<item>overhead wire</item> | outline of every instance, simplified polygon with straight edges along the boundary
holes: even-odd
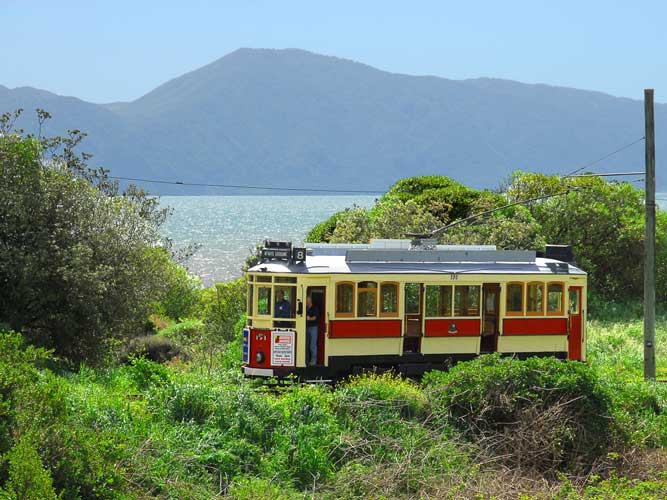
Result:
[[[261,190],[283,191],[298,192],[314,192],[337,193],[370,194],[383,194],[387,190],[356,190],[328,188],[303,188],[289,187],[269,186],[247,185],[224,184],[210,183],[203,183],[176,181],[172,181],[151,179],[117,176],[108,176],[112,179],[161,184],[189,186],[225,188]]]
[[[265,186],[245,184],[199,183],[198,182],[174,181],[133,177],[117,176],[109,176],[110,179],[169,185],[238,189],[271,191],[300,192],[351,194],[383,194],[387,190],[359,189],[314,188],[307,188],[279,186]],[[604,160],[644,140],[644,136],[635,140],[580,167],[565,175],[561,176],[562,178],[604,176],[611,177],[615,176],[634,175],[639,174],[644,172],[626,172],[574,175],[579,172]]]
[[[589,167],[598,163],[603,160],[608,158],[636,144],[644,140],[645,140],[645,136],[643,136],[605,155],[582,166],[563,176],[564,177],[568,177],[581,171]]]

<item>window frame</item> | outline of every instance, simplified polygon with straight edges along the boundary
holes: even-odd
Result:
[[[273,307],[271,315],[276,321],[296,321],[297,284],[285,283],[274,283],[272,293],[272,299]],[[290,316],[286,318],[278,318],[275,316],[276,310],[276,300],[278,291],[282,291],[285,292],[285,289],[289,289],[288,301],[290,304]]]
[[[399,317],[400,301],[400,286],[399,282],[393,281],[384,281],[379,283],[379,308],[378,306],[379,317]],[[382,287],[385,285],[390,285],[394,286],[396,295],[396,310],[393,312],[383,312],[384,298],[382,291]]]
[[[364,280],[356,283],[356,319],[373,318],[377,318],[379,310],[378,309],[378,302],[379,282],[372,280]],[[374,315],[369,315],[359,316],[359,293],[368,293],[372,292],[374,296]],[[375,283],[376,286],[374,288],[362,287],[358,286],[362,283]]]
[[[525,290],[525,312],[526,316],[534,316],[536,317],[545,316],[546,308],[546,294],[545,296],[546,288],[546,283],[539,281],[532,281],[526,283]],[[531,285],[539,285],[542,290],[542,306],[540,311],[529,311],[529,304],[528,295]]]
[[[354,318],[356,314],[356,283],[351,281],[340,281],[335,283],[335,297],[334,310],[336,318]],[[338,287],[342,285],[348,285],[352,287],[352,308],[351,312],[339,312],[337,307],[338,305]]]
[[[569,286],[567,289],[567,297],[568,303],[566,308],[568,316],[575,315],[581,315],[582,308],[581,305],[581,300],[583,292],[579,291],[575,286]],[[571,309],[571,295],[572,293],[576,294],[577,298],[577,308],[574,313]]]
[[[255,312],[254,310],[255,298],[254,293],[255,295],[255,286],[254,282],[248,282],[247,285],[248,289],[246,293],[247,297],[246,298],[246,311],[247,317],[253,317]]]
[[[426,308],[426,302],[424,305],[424,317],[430,319],[454,318],[454,285],[448,284],[434,284],[425,284],[425,289],[424,293],[425,301],[427,300],[429,286],[437,288],[438,306],[441,306],[445,303],[442,301],[443,289],[445,288],[449,289],[449,314],[444,315],[440,314],[442,312],[441,307],[438,307],[437,315],[433,316],[428,315]]]
[[[265,284],[261,284],[255,283],[255,311],[254,317],[260,317],[273,319],[273,302],[272,304],[273,296],[273,287],[271,283]],[[268,298],[268,313],[264,314],[259,312],[259,293],[261,288],[268,288],[270,294]]]
[[[425,282],[405,281],[402,286],[404,295],[403,312],[403,316],[412,315],[425,315]],[[418,308],[417,312],[411,312],[407,311],[408,299],[408,292],[405,288],[409,285],[416,285],[417,287],[418,298],[417,302]]]
[[[459,284],[453,286],[452,295],[452,318],[482,318],[482,288],[481,284]],[[469,291],[471,287],[475,287],[478,289],[477,296],[478,299],[477,304],[477,314],[473,315],[469,314],[461,315],[463,314],[456,314],[456,292],[457,288],[462,288],[465,287],[468,289],[468,293],[466,294],[465,307],[466,311],[470,311],[470,306],[468,300],[469,295]]]
[[[526,283],[518,281],[506,282],[505,297],[505,316],[524,316],[526,309]],[[517,285],[521,287],[521,311],[509,311],[507,305],[508,307],[509,293],[509,287],[512,285]]]
[[[565,307],[565,283],[561,281],[552,281],[546,283],[546,294],[545,307],[547,316],[564,316],[566,308]],[[560,306],[561,306],[559,311],[549,311],[549,306],[548,302],[549,294],[549,285],[560,285],[561,289],[561,301]]]

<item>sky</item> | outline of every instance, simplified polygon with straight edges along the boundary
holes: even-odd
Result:
[[[211,62],[240,47],[267,48],[297,48],[358,61],[386,71],[416,75],[432,75],[455,79],[492,77],[602,91],[617,96],[642,99],[644,87],[656,88],[656,102],[667,102],[667,25],[667,1],[520,1],[395,1],[391,0],[281,1],[150,1],[0,0],[0,22],[3,44],[0,54],[0,84],[11,88],[27,85],[97,103],[134,100],[166,81]]]

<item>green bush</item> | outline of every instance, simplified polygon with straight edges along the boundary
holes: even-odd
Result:
[[[325,482],[334,473],[336,461],[342,457],[338,445],[340,430],[337,420],[332,410],[332,394],[327,388],[312,386],[301,387],[295,386],[276,401],[276,409],[282,417],[275,431],[274,440],[275,444],[272,448],[265,467],[267,472],[282,477],[302,489]]]
[[[489,354],[469,362],[457,364],[448,372],[430,372],[425,377],[426,390],[436,419],[450,423],[472,439],[482,440],[498,453],[507,455],[510,463],[547,472],[560,468],[576,471],[585,469],[606,454],[618,436],[619,430],[613,417],[613,400],[595,369],[579,362],[563,362],[553,358],[530,358],[524,361]]]
[[[189,274],[183,266],[172,262],[165,268],[165,286],[166,290],[163,297],[155,306],[156,310],[174,320],[179,320],[195,316],[200,314],[202,285],[201,280],[197,277]]]
[[[335,396],[336,410],[338,417],[349,425],[372,432],[382,432],[388,423],[400,419],[418,419],[423,418],[427,410],[427,402],[423,393],[417,385],[390,373],[378,374],[371,373],[352,378],[344,385],[337,390]]]
[[[138,389],[143,390],[152,387],[160,387],[170,384],[169,370],[164,366],[160,364],[142,357],[137,358],[132,358],[130,362],[131,366],[130,373],[133,381]]]
[[[346,211],[342,211],[333,214],[329,218],[313,227],[305,238],[305,242],[330,242],[339,220]]]
[[[21,439],[7,455],[9,466],[9,478],[5,488],[9,498],[15,500],[56,500],[58,497],[54,491],[52,478],[48,470],[44,466],[34,445],[28,439]]]

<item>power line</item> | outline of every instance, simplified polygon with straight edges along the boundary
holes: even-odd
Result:
[[[599,177],[613,177],[624,176],[641,175],[645,173],[642,171],[636,171],[632,172],[626,172],[604,173],[599,173],[583,174],[563,176],[563,178],[576,178]]]
[[[589,167],[622,151],[634,145],[635,144],[645,140],[645,136],[644,136],[631,142],[599,158],[576,169],[563,177],[569,177]]]
[[[116,176],[108,176],[112,179],[132,181],[149,183],[175,185],[189,186],[227,188],[262,190],[301,192],[314,192],[337,193],[370,194],[383,194],[387,190],[354,190],[342,189],[320,188],[306,188],[284,187],[248,185],[219,184],[209,183],[198,183],[178,181],[172,181]]]

